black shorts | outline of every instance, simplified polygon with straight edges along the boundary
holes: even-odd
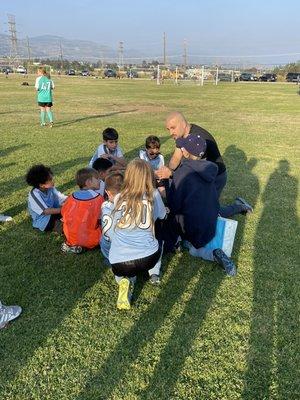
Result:
[[[117,276],[122,277],[122,276],[129,277],[133,277],[142,272],[146,272],[154,267],[158,261],[160,257],[161,253],[161,249],[158,249],[155,253],[147,257],[142,258],[118,263],[111,264],[113,273]]]
[[[38,102],[38,105],[41,107],[52,107],[53,105],[53,103],[51,102]]]

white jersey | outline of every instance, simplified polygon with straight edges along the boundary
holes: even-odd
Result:
[[[118,158],[122,158],[123,157],[123,153],[119,145],[117,146],[115,150],[112,151],[108,149],[106,145],[104,143],[100,145],[99,145],[89,163],[89,167],[93,167],[92,166],[95,160],[99,158],[103,155],[106,154],[111,155]]]
[[[139,158],[148,162],[151,166],[153,170],[157,170],[163,166],[164,166],[164,158],[162,154],[158,154],[155,158],[152,159],[148,157],[147,151],[143,149],[142,148],[139,152]]]
[[[143,214],[143,220],[139,226],[125,226],[121,228],[116,225],[122,214],[122,207],[114,213],[111,223],[111,228],[113,233],[110,238],[111,242],[111,247],[109,253],[109,261],[111,264],[115,263],[128,261],[143,258],[154,254],[158,249],[158,242],[154,235],[153,220],[165,218],[166,210],[160,195],[158,191],[155,189],[154,196],[153,210],[147,199],[143,200],[144,207]],[[114,202],[116,205],[119,195],[117,195]]]

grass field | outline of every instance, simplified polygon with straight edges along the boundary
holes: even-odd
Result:
[[[282,84],[244,83],[197,86],[165,84],[160,87],[149,81],[116,81],[87,78],[55,77],[55,128],[40,128],[33,86],[35,77],[28,77],[29,87],[21,86],[22,78],[0,76],[1,159],[0,212],[13,216],[13,222],[1,225],[0,298],[5,304],[20,304],[24,310],[21,317],[0,333],[0,399],[11,400],[166,399],[233,400],[238,399],[267,400],[295,400],[300,398],[299,313],[300,296],[299,221],[300,99],[295,85]],[[120,131],[120,143],[128,159],[135,157],[147,134],[156,134],[161,137],[163,154],[169,156],[175,145],[164,128],[164,118],[170,110],[181,110],[191,122],[197,123],[213,133],[225,158],[230,179],[223,194],[223,203],[230,202],[237,194],[244,197],[255,206],[255,213],[246,219],[240,215],[233,257],[238,267],[238,277],[228,280],[221,269],[210,263],[194,259],[185,253],[163,260],[163,277],[161,287],[153,287],[142,278],[136,288],[133,307],[129,312],[118,312],[115,307],[117,290],[112,274],[104,264],[98,250],[76,256],[60,253],[63,238],[55,234],[42,234],[33,230],[26,209],[27,188],[24,179],[25,172],[33,163],[44,163],[53,167],[57,188],[68,194],[75,188],[74,175],[78,168],[85,166],[99,142],[99,132],[109,125]]]

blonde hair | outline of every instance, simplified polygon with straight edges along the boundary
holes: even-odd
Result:
[[[39,71],[43,74],[41,75],[47,76],[48,74],[46,68],[47,67],[39,67],[38,70]]]
[[[154,185],[154,175],[151,166],[146,161],[139,159],[133,159],[127,166],[125,173],[123,186],[115,208],[115,212],[121,209],[123,211],[122,216],[118,222],[116,227],[125,228],[132,226],[138,226],[143,224],[144,210],[145,200],[151,214],[151,225],[154,226],[152,214],[153,207]]]

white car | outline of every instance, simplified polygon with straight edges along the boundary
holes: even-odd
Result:
[[[26,68],[22,66],[18,66],[16,70],[17,74],[18,73],[26,74],[27,72]]]

